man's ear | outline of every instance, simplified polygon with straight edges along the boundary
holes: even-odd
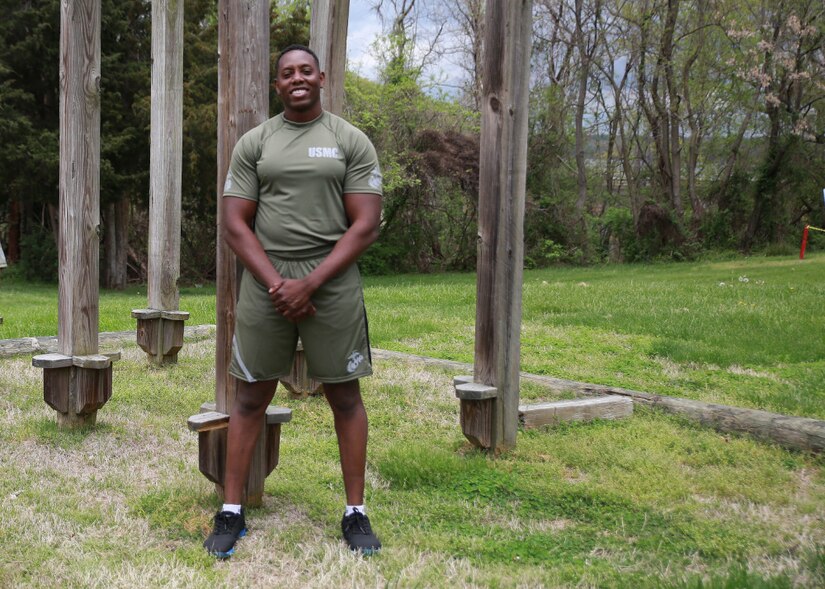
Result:
[[[321,72],[319,76],[320,83],[320,87],[323,88],[324,88],[325,80],[325,73],[323,72]]]

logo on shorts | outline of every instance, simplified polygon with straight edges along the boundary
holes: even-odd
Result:
[[[363,355],[357,351],[353,351],[348,358],[347,369],[348,373],[352,374],[365,359]]]

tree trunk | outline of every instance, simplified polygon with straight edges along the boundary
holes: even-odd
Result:
[[[13,264],[19,261],[20,257],[21,224],[20,203],[18,200],[12,199],[9,204],[8,231],[8,239],[6,256],[8,263]]]
[[[128,198],[123,198],[117,201],[107,204],[104,221],[105,225],[104,236],[104,288],[122,290],[127,285],[127,263],[130,204]]]
[[[583,123],[590,65],[590,55],[587,50],[585,35],[582,22],[583,18],[583,0],[576,0],[575,10],[576,28],[576,43],[580,61],[575,120],[575,155],[577,167],[577,198],[575,203],[576,221],[582,234],[584,229],[584,211],[587,199],[587,183],[585,153],[585,143]]]

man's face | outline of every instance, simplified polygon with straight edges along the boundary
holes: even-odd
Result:
[[[292,50],[281,57],[275,85],[276,92],[281,98],[284,104],[286,117],[291,120],[301,122],[312,120],[318,116],[321,111],[320,92],[324,82],[324,74],[320,72],[312,55],[302,50]]]

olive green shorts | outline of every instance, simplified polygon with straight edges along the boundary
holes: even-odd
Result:
[[[372,374],[371,359],[361,279],[357,266],[353,265],[320,287],[311,298],[316,308],[316,315],[294,323],[284,318],[275,308],[268,295],[268,288],[263,286],[248,272],[243,272],[237,308],[230,373],[237,378],[249,382],[280,379],[290,373],[298,338],[300,337],[305,355],[309,376],[323,383],[346,382]],[[300,279],[313,270],[326,256],[303,259],[282,259],[269,255],[270,260],[283,278]]]

